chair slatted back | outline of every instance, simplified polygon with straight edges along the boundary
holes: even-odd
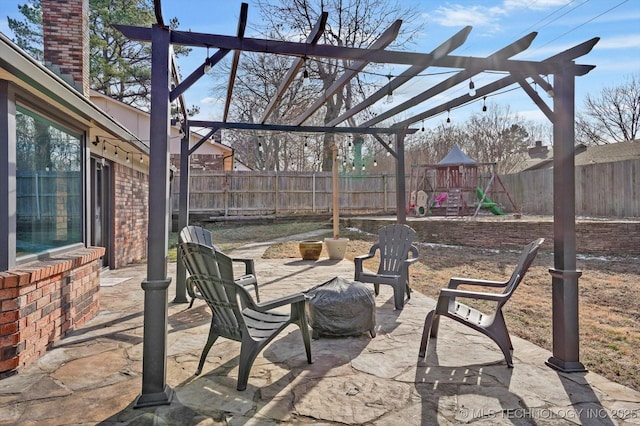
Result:
[[[506,295],[511,295],[516,289],[522,280],[537,255],[538,251],[544,240],[544,238],[540,238],[533,241],[524,248],[516,266],[510,278],[508,283],[503,292]]]
[[[220,335],[233,340],[241,340],[246,327],[242,313],[242,305],[253,305],[251,298],[245,289],[234,282],[232,262],[229,257],[205,245],[192,242],[180,243],[183,260],[190,274],[189,280],[193,281],[212,311],[213,317],[212,325]],[[243,303],[239,303],[241,298]]]
[[[214,247],[212,235],[211,231],[204,228],[198,226],[194,226],[190,225],[183,228],[180,233],[179,237],[181,242],[193,242],[198,243],[212,247]]]
[[[380,264],[378,270],[378,274],[398,274],[403,263],[407,259],[409,251],[413,252],[412,246],[416,233],[411,227],[403,224],[391,224],[380,229],[378,246],[380,250]]]

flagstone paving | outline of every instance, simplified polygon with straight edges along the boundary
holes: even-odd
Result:
[[[144,293],[140,285],[146,274],[146,265],[136,265],[104,273],[105,286],[101,287],[101,310],[97,317],[59,343],[37,362],[13,376],[0,381],[0,425],[152,425],[274,425],[278,424],[401,425],[507,424],[526,425],[640,425],[640,393],[590,373],[561,374],[544,365],[551,353],[521,339],[514,338],[514,369],[507,368],[500,350],[487,338],[443,318],[440,335],[424,361],[417,356],[425,315],[434,305],[434,300],[415,292],[402,311],[394,311],[392,289],[383,285],[376,301],[376,337],[372,339],[369,334],[340,338],[324,337],[312,341],[313,364],[307,364],[299,328],[291,325],[255,359],[246,391],[236,391],[239,343],[221,339],[213,345],[201,376],[193,375],[209,329],[210,313],[202,300],[193,305],[169,303],[167,382],[175,391],[171,405],[134,409],[133,404],[141,390]],[[337,275],[353,279],[353,262],[324,259],[315,262],[292,259],[267,260],[259,258],[268,244],[261,243],[233,251],[233,256],[255,258],[262,301],[312,287]],[[293,237],[302,240],[311,235]],[[174,275],[174,263],[169,272]]]

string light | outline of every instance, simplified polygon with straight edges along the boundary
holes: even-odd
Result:
[[[389,82],[388,83],[388,88],[387,92],[386,103],[393,103],[393,92],[392,92],[390,84],[392,76],[393,75],[389,74],[387,76]]]
[[[118,146],[115,147],[115,153],[114,155],[117,159],[118,155]]]
[[[554,96],[553,86],[551,84],[549,80],[549,76],[547,74],[546,78],[549,85],[549,87],[545,94],[547,94],[549,98],[553,98]]]
[[[303,64],[303,80],[304,82],[308,81],[309,77],[309,73],[306,66],[306,60],[307,58],[305,56]]]
[[[447,117],[446,121],[447,123],[451,123],[451,120],[449,114],[450,116],[450,109],[448,109],[447,112]]]
[[[373,164],[374,167],[377,167],[378,163],[377,165],[377,161],[375,157],[374,159]]]
[[[207,51],[205,63],[204,68],[204,72],[205,74],[209,74],[211,70],[211,65],[209,61],[209,46],[207,46]]]
[[[365,165],[363,162],[361,170],[364,171],[365,169]]]
[[[139,162],[142,163],[144,162],[142,154],[140,154]]]
[[[485,112],[487,111],[486,102],[486,96],[484,96],[483,99],[483,104],[482,111]]]
[[[424,120],[422,120],[422,126],[421,131],[424,132],[425,131],[424,124]]]
[[[470,79],[469,82],[469,96],[474,97],[476,94],[475,85],[472,79]]]

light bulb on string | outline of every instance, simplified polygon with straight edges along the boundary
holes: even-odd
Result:
[[[549,87],[547,91],[546,92],[549,98],[553,98],[554,96],[553,86],[551,84],[549,78],[548,74],[546,77]]]
[[[422,120],[422,124],[421,131],[423,132],[425,131],[424,124],[424,120]]]
[[[304,82],[308,81],[309,77],[309,73],[306,66],[306,60],[307,58],[305,56],[303,64],[303,80]]]
[[[139,162],[142,163],[144,162],[142,154],[140,154]]]
[[[361,170],[364,171],[365,169],[365,165],[363,162]]]
[[[386,101],[385,102],[389,104],[389,103],[393,103],[393,92],[392,92],[390,84],[392,76],[393,75],[389,74],[387,76],[388,80],[388,84]]]
[[[204,66],[204,72],[205,74],[209,74],[211,70],[211,65],[209,61],[209,46],[207,46],[207,51],[206,58]]]
[[[472,79],[470,79],[469,84],[469,96],[474,97],[476,94],[475,85]]]
[[[355,162],[352,162],[352,170],[355,170],[356,166],[355,168]]]
[[[373,166],[376,167],[377,167],[378,163],[377,165],[377,161],[374,157]]]
[[[485,112],[487,111],[486,100],[486,96],[484,96],[483,99],[483,104],[482,111]]]
[[[446,121],[447,123],[451,123],[450,115],[450,111],[448,108],[447,113],[447,117]]]

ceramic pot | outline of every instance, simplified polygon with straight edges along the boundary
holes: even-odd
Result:
[[[327,252],[329,256],[329,259],[336,260],[343,260],[346,252],[347,244],[349,240],[348,238],[325,238],[324,242],[327,248]]]
[[[322,251],[323,244],[322,241],[315,241],[307,240],[299,242],[299,248],[300,254],[303,260],[318,260]]]

